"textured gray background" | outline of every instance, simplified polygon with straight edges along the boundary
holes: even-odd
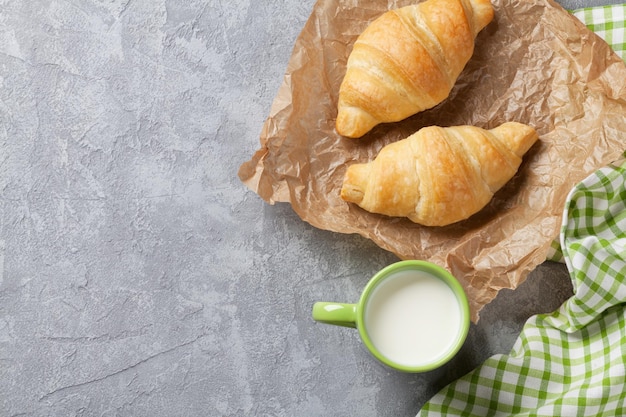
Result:
[[[556,309],[572,292],[566,269],[560,264],[542,264],[518,290],[504,292],[484,310],[478,326],[473,325],[466,346],[449,365],[424,375],[394,373],[371,359],[352,330],[317,324],[310,319],[310,308],[316,300],[355,301],[369,276],[397,258],[362,238],[320,231],[301,221],[287,205],[268,206],[239,182],[236,170],[257,149],[259,132],[283,76],[293,43],[313,7],[313,0],[202,0],[182,1],[114,0],[0,1],[0,416],[411,416],[439,389],[495,353],[507,353],[528,316]],[[567,7],[579,7],[583,2],[562,2]]]

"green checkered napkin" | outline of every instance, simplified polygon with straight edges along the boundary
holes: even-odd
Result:
[[[423,407],[417,417],[436,416],[616,416],[626,415],[626,152],[623,160],[599,170],[577,185],[568,195],[559,239],[563,255],[572,279],[575,294],[554,313],[533,316],[528,320],[510,353],[491,357],[479,367],[442,390]]]

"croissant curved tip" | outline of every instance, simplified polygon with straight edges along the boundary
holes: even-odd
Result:
[[[492,130],[502,138],[507,141],[509,147],[515,154],[521,158],[532,146],[538,139],[538,134],[534,128],[525,124],[517,122],[506,122]]]
[[[369,131],[380,122],[379,121],[362,109],[355,107],[346,107],[340,106],[338,112],[336,123],[336,130],[340,135],[351,138],[359,138]]]
[[[349,166],[346,172],[341,190],[341,198],[345,201],[359,204],[363,200],[367,184],[369,165],[367,164],[355,164],[350,166]]]
[[[494,10],[490,0],[470,0],[470,2],[474,11],[475,35],[479,32],[493,20],[494,16]]]

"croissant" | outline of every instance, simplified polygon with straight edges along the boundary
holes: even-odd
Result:
[[[508,122],[490,130],[469,126],[459,126],[444,128],[436,126],[425,127],[407,138],[385,146],[373,161],[363,164],[353,164],[347,168],[340,196],[346,201],[355,203],[367,211],[392,216],[407,217],[413,222],[428,226],[445,226],[467,218],[481,210],[492,198],[494,194],[515,175],[522,161],[523,156],[538,138],[536,130],[526,124]]]
[[[407,6],[386,12],[371,23],[357,39],[348,59],[346,73],[340,86],[336,130],[340,135],[356,138],[363,135],[381,122],[394,122],[435,106],[447,98],[458,77],[473,54],[475,36],[493,19],[494,13],[490,0],[428,0],[420,4]]]

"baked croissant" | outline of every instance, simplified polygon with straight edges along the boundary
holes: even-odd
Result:
[[[355,164],[348,167],[341,191],[341,197],[346,201],[355,203],[367,211],[392,216],[408,217],[413,222],[428,226],[445,226],[467,218],[481,210],[499,189],[513,177],[521,163],[522,157],[538,138],[536,131],[531,126],[509,121],[493,129],[487,130],[472,126],[460,126],[445,128],[434,126],[423,128],[407,138],[385,146],[372,162],[361,164]]]
[[[357,39],[348,59],[346,73],[340,87],[336,130],[341,135],[354,138],[362,136],[379,123],[399,121],[419,112],[433,107],[447,98],[458,77],[473,54],[475,36],[493,19],[494,13],[490,0],[428,0],[419,4],[407,6],[386,12],[371,23]]]

